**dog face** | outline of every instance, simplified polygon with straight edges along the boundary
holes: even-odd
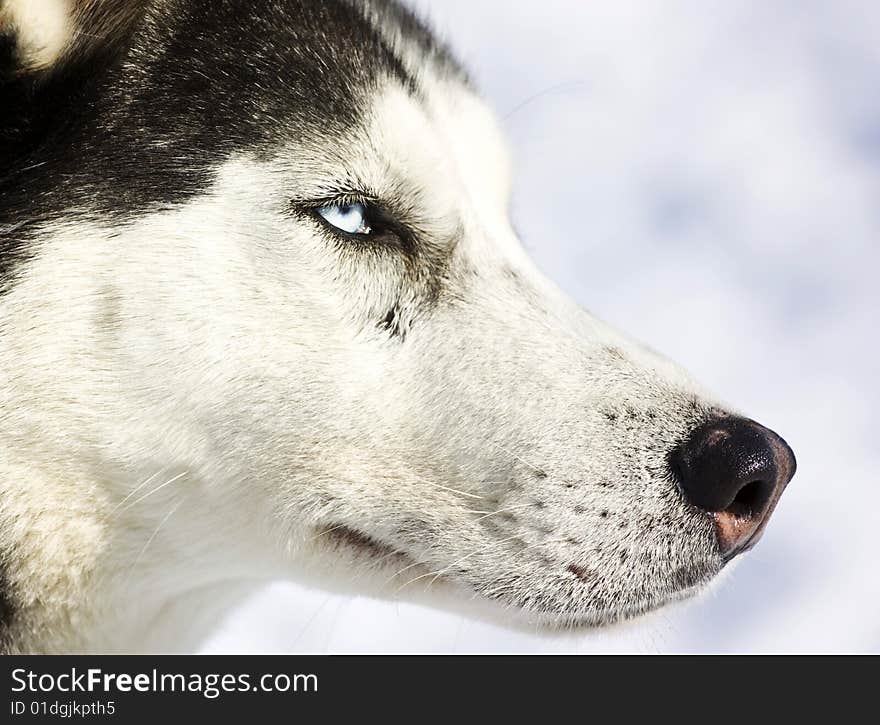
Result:
[[[83,433],[104,470],[119,472],[106,493],[111,502],[130,499],[133,485],[161,470],[175,483],[150,500],[144,514],[157,521],[181,501],[196,498],[217,529],[205,535],[226,546],[229,533],[261,543],[248,549],[285,567],[315,561],[371,578],[388,592],[444,582],[550,625],[599,624],[624,618],[688,594],[714,576],[731,556],[753,541],[794,469],[790,453],[776,436],[739,418],[699,390],[681,369],[585,313],[532,267],[508,221],[509,160],[494,117],[444,50],[407,13],[388,3],[156,3],[137,15],[130,40],[96,85],[63,147],[46,151],[47,164],[30,172],[33,186],[62,178],[39,202],[20,203],[22,218],[39,211],[34,247],[7,293],[9,307],[25,308],[39,296],[42,327],[66,339],[57,349],[76,374],[50,385],[59,396],[100,412]],[[590,226],[575,213],[571,234],[587,237]],[[72,409],[58,418],[69,430],[77,415]]]

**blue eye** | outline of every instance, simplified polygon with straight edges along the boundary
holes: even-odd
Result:
[[[315,210],[328,224],[345,233],[366,235],[371,233],[371,229],[367,221],[367,209],[365,205],[359,202],[344,204],[330,204],[320,207]]]

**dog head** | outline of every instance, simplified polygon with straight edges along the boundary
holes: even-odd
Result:
[[[195,516],[212,552],[243,538],[259,543],[228,565],[234,575],[261,557],[286,567],[304,561],[328,562],[397,589],[443,581],[551,625],[606,624],[691,593],[756,540],[794,470],[794,456],[779,437],[703,393],[681,369],[578,308],[529,262],[508,219],[509,159],[495,120],[451,55],[405,10],[390,2],[180,2],[145,3],[113,15],[112,48],[95,33],[57,37],[21,57],[39,58],[23,76],[64,119],[39,116],[21,138],[14,208],[6,204],[6,243],[18,260],[7,283],[6,306],[28,316],[27,348],[52,335],[53,358],[22,360],[56,406],[43,437],[88,453],[107,478],[106,495],[116,513],[158,521],[181,505],[164,530]],[[138,507],[134,486],[146,480],[163,486]],[[570,234],[588,237],[590,221],[573,212]],[[18,405],[36,406],[32,387]]]

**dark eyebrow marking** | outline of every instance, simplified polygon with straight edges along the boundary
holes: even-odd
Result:
[[[383,319],[378,323],[377,327],[387,332],[391,338],[397,338],[402,342],[405,340],[406,334],[402,325],[401,316],[401,311],[398,303],[395,303],[388,311]]]

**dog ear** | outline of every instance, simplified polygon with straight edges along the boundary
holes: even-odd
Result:
[[[73,56],[81,58],[117,45],[143,13],[148,0],[0,0],[0,73],[5,77],[49,70]]]
[[[49,68],[62,56],[70,45],[74,35],[74,17],[75,9],[73,0],[3,0],[0,10],[0,47],[6,74]]]
[[[14,158],[29,154],[52,129],[65,122],[84,91],[95,77],[125,50],[128,40],[151,0],[0,0],[0,173]]]

